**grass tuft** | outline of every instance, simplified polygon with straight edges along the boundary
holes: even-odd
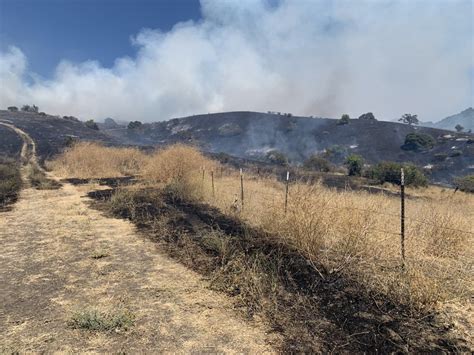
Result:
[[[101,312],[95,309],[86,309],[86,310],[75,312],[69,321],[69,326],[76,329],[83,329],[93,331],[108,332],[112,331],[127,330],[134,324],[134,317],[132,313],[125,310],[121,310],[109,313]]]

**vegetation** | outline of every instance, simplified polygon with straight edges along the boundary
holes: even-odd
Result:
[[[21,111],[27,112],[38,113],[39,111],[39,110],[38,106],[34,105],[30,106],[31,105],[24,105],[23,107],[22,105]]]
[[[456,131],[458,132],[462,132],[464,129],[464,127],[462,125],[458,124],[455,126]]]
[[[142,127],[142,122],[138,121],[130,121],[127,127],[130,130],[138,129]]]
[[[363,115],[359,116],[359,119],[366,120],[376,120],[376,119],[373,113],[371,112],[367,112],[369,113],[361,114]]]
[[[402,117],[398,120],[401,122],[406,123],[410,125],[418,125],[419,123],[419,119],[418,121],[417,115],[407,113],[407,114],[402,115]]]
[[[10,106],[6,109],[11,112],[16,112],[18,111],[18,107],[14,106]]]
[[[101,312],[95,309],[88,309],[74,313],[70,320],[69,324],[72,328],[83,329],[94,331],[110,332],[122,329],[126,330],[132,326],[134,322],[134,318],[133,314],[125,310],[121,310],[109,313]]]
[[[22,186],[22,181],[20,173],[19,166],[16,162],[5,160],[0,160],[0,207],[6,206],[6,205],[15,201]]]
[[[360,156],[355,154],[351,154],[346,158],[345,163],[344,163],[348,170],[348,175],[351,176],[361,176],[364,163],[364,159]]]
[[[466,175],[468,176],[460,177],[456,178],[454,182],[457,188],[462,191],[472,193],[474,193],[474,175]]]
[[[94,120],[90,119],[85,122],[85,126],[88,128],[95,130],[99,130],[99,128],[97,124]]]
[[[412,312],[430,310],[452,301],[467,302],[470,297],[472,250],[469,246],[469,235],[458,231],[472,231],[473,199],[463,192],[454,194],[433,187],[420,191],[407,188],[407,194],[425,197],[407,200],[406,219],[406,268],[401,267],[399,237],[399,199],[387,195],[348,190],[338,191],[326,188],[319,184],[292,183],[289,188],[288,208],[285,213],[285,184],[274,179],[245,175],[245,206],[242,210],[234,207],[239,204],[240,178],[238,172],[232,171],[214,177],[214,194],[208,172],[219,166],[194,148],[178,145],[159,150],[150,156],[137,151],[141,164],[136,165],[136,172],[142,176],[139,185],[122,187],[115,191],[107,204],[113,213],[131,219],[153,237],[166,243],[172,255],[209,276],[214,287],[232,294],[252,315],[258,313],[279,329],[296,344],[311,345],[317,350],[318,312],[329,304],[341,305],[339,297],[353,297],[342,302],[347,304],[347,308],[328,308],[328,312],[341,313],[341,325],[358,304],[382,310],[380,315],[391,312],[389,317],[397,317],[408,310]],[[59,169],[65,162],[69,167],[81,166],[90,167],[76,171],[98,173],[102,162],[94,160],[98,156],[113,156],[111,148],[94,145],[94,154],[76,153],[87,146],[80,143],[64,154],[55,164]],[[388,173],[400,167],[388,165],[377,170],[388,181]],[[130,153],[123,149],[115,149],[120,158],[114,158],[115,162],[126,161]],[[116,163],[109,167],[117,174],[121,174],[121,164]],[[412,169],[406,165],[406,180],[411,183]],[[202,229],[206,222],[214,229]],[[343,291],[334,290],[340,284]],[[316,305],[322,299],[322,305]]]
[[[337,124],[340,125],[345,125],[350,123],[350,118],[348,114],[343,114],[339,120],[338,120]]]
[[[330,162],[319,154],[314,154],[308,158],[303,164],[304,168],[311,170],[322,172],[328,172],[332,170],[332,166]]]
[[[421,170],[412,164],[402,164],[394,162],[382,162],[375,165],[366,171],[364,175],[369,178],[378,181],[378,183],[382,184],[386,182],[398,185],[400,185],[401,173],[401,168],[404,168],[405,181],[405,185],[408,186],[418,187],[422,186],[424,187],[428,185],[428,180]]]
[[[289,162],[288,163],[288,158],[282,153],[277,150],[272,150],[268,152],[267,153],[265,158],[273,164],[274,164],[282,166],[287,166]]]
[[[401,149],[408,150],[413,150],[430,149],[434,146],[436,141],[435,140],[431,135],[422,133],[410,133],[406,135],[404,144]]]

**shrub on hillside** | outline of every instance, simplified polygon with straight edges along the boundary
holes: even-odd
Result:
[[[11,112],[16,112],[18,111],[18,107],[14,106],[11,106],[6,109]]]
[[[332,166],[330,162],[319,154],[315,154],[311,156],[303,163],[304,168],[311,170],[322,172],[328,172],[332,170]]]
[[[363,114],[360,116],[359,115],[359,119],[364,120],[376,120],[376,119],[373,113],[371,112],[370,112]]]
[[[435,140],[431,135],[422,133],[410,133],[406,135],[404,144],[401,149],[408,150],[412,150],[431,149],[435,144]]]
[[[127,127],[130,130],[138,129],[142,126],[142,122],[138,121],[130,121]]]
[[[266,159],[270,161],[273,165],[274,164],[282,166],[287,166],[289,162],[288,163],[288,158],[282,153],[277,150],[270,150],[266,155]]]
[[[361,156],[354,154],[352,154],[347,157],[345,163],[343,164],[347,167],[349,176],[359,176],[361,175],[364,162],[363,158]]]
[[[459,177],[454,180],[454,183],[456,187],[465,192],[474,193],[474,175],[466,175],[468,176]]]
[[[94,130],[99,130],[99,128],[97,124],[94,120],[91,119],[91,120],[86,121],[85,124],[86,127]]]
[[[0,162],[0,206],[4,205],[11,202],[15,200],[19,191],[21,187],[22,183],[21,177],[18,165],[12,162]]]
[[[339,120],[337,121],[337,125],[345,125],[350,123],[350,118],[348,114],[343,114]]]
[[[400,185],[401,173],[401,168],[404,167],[405,183],[406,186],[412,186],[416,187],[428,185],[428,180],[421,170],[412,164],[402,164],[395,162],[388,162],[379,163],[373,166],[364,173],[365,177],[375,180],[380,184],[387,182]]]

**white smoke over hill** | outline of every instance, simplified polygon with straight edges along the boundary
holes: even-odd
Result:
[[[393,1],[227,0],[201,0],[202,21],[179,23],[170,31],[143,30],[132,40],[138,51],[134,58],[118,58],[113,67],[107,69],[94,60],[76,64],[65,61],[58,64],[54,78],[42,79],[28,71],[27,60],[19,48],[13,47],[0,55],[0,107],[33,103],[48,113],[70,114],[85,118],[110,117],[151,121],[198,113],[235,110],[280,111],[303,115],[339,116],[346,111],[354,116],[370,110],[382,119],[393,119],[406,112],[418,113],[421,120],[437,119],[471,105],[473,97],[472,18],[472,4],[471,0],[433,1]]]

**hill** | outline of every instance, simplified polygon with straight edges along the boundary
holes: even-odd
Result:
[[[339,120],[323,118],[313,118],[243,111],[198,115],[174,119],[168,121],[145,124],[134,130],[122,129],[105,130],[104,132],[128,144],[152,145],[182,142],[194,144],[209,152],[216,153],[222,152],[234,156],[247,159],[264,160],[269,152],[277,151],[283,154],[294,164],[300,164],[313,154],[325,152],[334,163],[341,164],[346,156],[352,153],[362,155],[370,165],[385,160],[401,162],[412,162],[429,170],[435,182],[450,182],[452,177],[472,172],[474,165],[474,147],[471,143],[474,136],[466,133],[460,134],[433,128],[411,126],[393,122],[353,119],[347,125],[340,125]],[[421,150],[404,150],[405,137],[410,133],[418,133],[430,135],[434,140],[434,145],[431,149]]]
[[[465,110],[457,114],[452,115],[445,118],[438,122],[432,123],[434,122],[430,122],[420,123],[424,126],[438,128],[440,129],[453,130],[454,132],[456,125],[460,124],[464,128],[464,132],[469,130],[474,131],[474,110],[471,106]]]
[[[10,123],[29,134],[37,144],[37,152],[40,159],[44,159],[57,153],[72,140],[100,141],[106,144],[120,144],[117,140],[96,130],[89,128],[82,122],[72,117],[61,117],[28,112],[12,112],[4,110],[0,110],[0,122],[5,122]],[[9,156],[18,155],[22,144],[21,140],[17,135],[7,128],[0,126],[0,153]]]

